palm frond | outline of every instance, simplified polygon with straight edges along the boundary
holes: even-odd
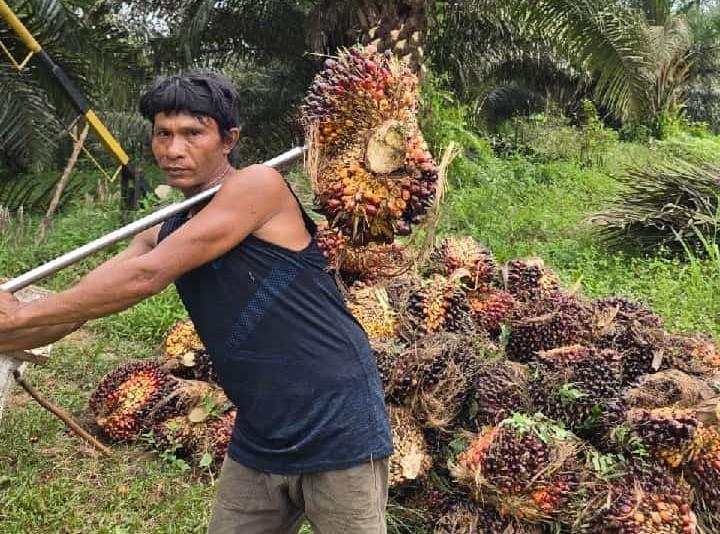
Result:
[[[633,169],[621,177],[622,191],[606,210],[593,216],[590,220],[600,227],[599,233],[602,238],[614,246],[622,247],[631,244],[646,252],[663,246],[677,251],[689,247],[695,252],[701,252],[704,247],[703,241],[708,238],[716,239],[720,230],[720,167],[709,164],[694,164],[678,159],[657,166]]]
[[[29,167],[38,170],[51,161],[54,149],[57,145],[57,137],[61,129],[54,110],[47,100],[47,95],[39,84],[29,77],[21,75],[11,67],[0,64],[0,94],[5,95],[0,105],[0,162],[11,168],[17,169]]]

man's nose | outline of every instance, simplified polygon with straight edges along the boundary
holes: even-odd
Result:
[[[185,154],[185,144],[182,136],[173,135],[170,138],[167,145],[166,152],[167,157],[173,159],[177,159],[182,158]]]

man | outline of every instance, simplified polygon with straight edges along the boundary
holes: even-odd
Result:
[[[140,111],[152,124],[152,151],[168,182],[189,197],[221,182],[220,190],[210,202],[137,235],[127,249],[85,276],[76,286],[42,300],[21,305],[10,293],[0,293],[0,351],[24,349],[49,343],[76,329],[87,320],[119,312],[159,292],[174,282],[199,334],[210,353],[221,384],[238,409],[231,445],[221,472],[209,527],[210,533],[295,533],[306,516],[317,534],[385,533],[384,509],[387,497],[387,459],[392,451],[392,441],[379,378],[364,331],[348,311],[332,277],[324,271],[324,258],[312,239],[315,227],[280,174],[262,164],[234,170],[228,158],[239,137],[236,90],[224,78],[209,72],[196,71],[184,76],[173,76],[156,81],[141,99]]]

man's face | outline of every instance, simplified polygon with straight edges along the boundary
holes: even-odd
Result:
[[[181,189],[188,196],[200,191],[223,171],[227,164],[227,157],[237,140],[238,132],[234,128],[226,140],[221,137],[217,122],[208,116],[201,120],[189,114],[183,113],[159,113],[155,115],[152,136],[152,151],[165,176],[168,185]]]

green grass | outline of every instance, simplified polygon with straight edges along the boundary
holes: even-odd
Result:
[[[704,259],[636,255],[629,251],[611,251],[597,242],[587,216],[600,209],[617,188],[615,177],[631,164],[641,164],[681,152],[701,160],[718,159],[720,139],[712,137],[698,139],[686,136],[648,145],[614,142],[597,166],[586,166],[544,153],[542,161],[519,156],[504,160],[494,157],[485,142],[464,129],[456,109],[448,118],[436,110],[437,120],[427,134],[437,148],[452,138],[461,141],[467,154],[453,163],[450,189],[441,226],[442,233],[470,234],[490,246],[500,260],[537,254],[558,271],[567,287],[579,282],[586,296],[625,295],[651,305],[664,319],[669,330],[699,331],[720,337],[720,262],[717,257]],[[202,470],[185,471],[138,446],[113,446],[115,459],[104,459],[65,430],[62,424],[17,390],[0,426],[0,533],[90,532],[111,533],[177,533],[204,532],[214,491],[212,475]],[[157,357],[163,331],[185,313],[174,290],[170,289],[122,314],[89,323],[82,333],[56,345],[49,367],[30,369],[27,379],[86,426],[93,427],[86,402],[96,382],[108,371],[126,361]],[[0,236],[0,274],[16,275],[121,225],[114,200],[110,205],[91,205],[78,198],[59,215],[42,247],[32,245],[37,219],[30,218],[21,237],[13,231]],[[59,291],[120,247],[114,248],[50,278],[46,285]],[[418,532],[397,519],[394,532]]]

